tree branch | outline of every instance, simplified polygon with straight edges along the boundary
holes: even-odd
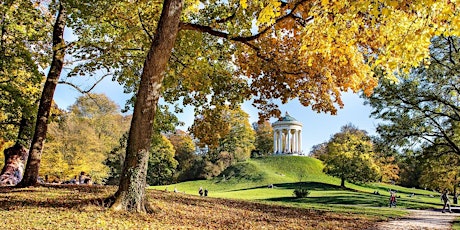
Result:
[[[90,89],[84,90],[82,89],[78,86],[73,83],[66,81],[58,81],[58,84],[64,84],[68,85],[72,87],[78,91],[83,94],[87,94],[91,92],[97,85],[98,84],[106,77],[112,75],[112,73],[108,73],[104,75],[89,88]]]
[[[144,31],[148,36],[150,39],[152,43],[154,39],[154,38],[149,32],[146,28],[142,19],[140,10],[138,7],[138,16],[142,27]]]
[[[179,30],[193,30],[209,34],[213,36],[220,37],[231,41],[240,42],[247,45],[253,49],[258,52],[261,49],[254,45],[250,43],[250,42],[255,40],[259,38],[270,30],[271,30],[273,26],[280,23],[289,18],[291,18],[297,21],[303,20],[302,25],[306,25],[308,22],[313,20],[313,16],[305,19],[295,15],[296,10],[298,6],[306,1],[300,1],[295,3],[288,13],[276,19],[274,24],[267,26],[258,33],[254,34],[250,36],[233,36],[225,32],[218,31],[210,26],[201,25],[192,23],[180,22]],[[286,3],[282,2],[283,3],[287,5]],[[288,11],[286,8],[285,11]]]

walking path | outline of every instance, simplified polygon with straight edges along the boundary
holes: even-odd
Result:
[[[443,213],[439,210],[409,210],[410,214],[404,218],[387,222],[383,222],[378,225],[378,230],[423,230],[427,229],[432,230],[447,230],[451,229],[452,223],[454,222],[455,218],[460,217],[460,213],[447,213],[449,212]],[[456,211],[460,211],[460,210],[453,210]]]

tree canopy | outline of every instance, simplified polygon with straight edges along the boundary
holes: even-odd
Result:
[[[329,141],[327,145],[327,152],[324,156],[324,172],[333,176],[335,176],[341,179],[341,186],[345,188],[345,181],[354,182],[364,182],[375,181],[378,179],[380,171],[374,160],[373,144],[365,131],[357,129],[357,128],[351,125],[342,126],[341,132],[334,135]]]
[[[50,41],[49,33],[51,26],[51,18],[49,12],[44,10],[38,2],[23,0],[16,1],[3,1],[0,7],[0,106],[0,139],[7,141],[18,141],[24,144],[28,144],[33,134],[33,125],[36,115],[37,102],[41,91],[41,86],[44,76],[41,70],[44,69],[48,60]]]
[[[381,79],[380,85],[376,88],[374,94],[367,98],[367,102],[373,107],[372,116],[385,121],[378,126],[377,131],[388,143],[395,147],[418,148],[436,146],[443,149],[444,154],[452,153],[460,156],[458,129],[460,122],[460,106],[458,102],[460,93],[459,84],[460,86],[459,74],[460,54],[459,50],[460,40],[455,37],[441,37],[433,38],[433,44],[431,48],[431,57],[429,65],[415,69],[408,75],[400,75],[397,82],[386,79]]]
[[[95,182],[102,183],[109,175],[109,168],[104,163],[109,156],[109,151],[116,147],[121,137],[129,128],[130,117],[123,116],[119,111],[119,107],[104,94],[90,94],[78,97],[74,104],[69,107],[70,111],[62,113],[57,121],[50,124],[49,131],[47,137],[47,146],[44,150],[42,158],[42,165],[40,171],[42,177],[46,175],[58,177],[62,180],[70,179],[80,174],[82,171],[90,175]]]

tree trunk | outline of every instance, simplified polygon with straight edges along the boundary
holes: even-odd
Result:
[[[345,188],[345,178],[341,178],[341,187],[344,188]]]
[[[28,152],[26,148],[17,142],[14,146],[4,150],[5,164],[1,172],[0,177],[0,186],[14,186],[18,184],[21,180],[23,176],[24,168],[26,160],[28,156]]]
[[[115,195],[115,200],[111,207],[114,210],[123,210],[135,212],[146,212],[145,190],[148,160],[155,114],[161,91],[161,87],[164,75],[163,74],[172,52],[179,28],[180,18],[182,10],[182,0],[164,0],[162,12],[156,32],[155,37],[145,60],[139,88],[137,93],[127,146],[126,155],[120,180],[119,188]]]
[[[62,3],[60,3],[58,14],[53,29],[53,58],[51,64],[41,97],[37,115],[35,130],[30,149],[27,163],[23,180],[18,185],[19,187],[34,186],[37,182],[43,146],[46,137],[48,125],[48,119],[49,117],[55,90],[58,81],[63,67],[65,52],[64,29],[66,22],[66,10]]]

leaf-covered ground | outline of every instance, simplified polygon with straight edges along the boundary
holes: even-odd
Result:
[[[263,204],[245,201],[239,201],[206,197],[200,197],[184,194],[152,190],[148,191],[149,200],[154,208],[154,213],[148,214],[134,214],[123,212],[114,212],[107,210],[101,202],[106,197],[116,192],[114,187],[79,186],[53,186],[21,189],[0,188],[0,223],[1,229],[316,229],[368,229],[375,226],[375,220],[365,216],[311,210]]]

